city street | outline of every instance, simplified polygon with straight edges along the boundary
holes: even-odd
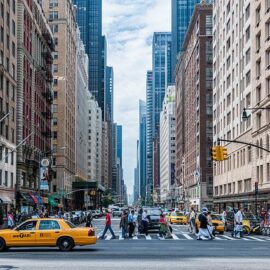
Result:
[[[56,248],[38,248],[34,249],[22,248],[13,248],[8,252],[2,253],[0,259],[0,269],[41,269],[77,269],[132,269],[180,269],[215,269],[219,268],[224,269],[268,269],[270,261],[269,257],[270,247],[270,238],[259,236],[250,236],[240,240],[234,240],[227,234],[223,236],[219,235],[216,240],[210,241],[196,241],[194,236],[188,233],[185,226],[173,226],[173,232],[174,238],[169,240],[159,240],[156,232],[150,234],[148,240],[143,236],[139,235],[137,239],[119,240],[119,219],[113,219],[113,228],[117,236],[116,240],[99,240],[97,245],[86,247],[77,247],[71,252],[61,252]],[[94,225],[97,229],[97,233],[100,234],[103,228],[105,219],[94,220]]]

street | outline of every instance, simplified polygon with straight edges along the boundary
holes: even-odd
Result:
[[[77,247],[71,252],[61,252],[56,248],[12,248],[9,252],[1,253],[0,262],[0,269],[37,269],[41,270],[46,269],[84,269],[127,269],[131,270],[136,269],[181,269],[213,269],[268,269],[270,261],[269,257],[270,247],[270,238],[259,236],[252,236],[246,237],[240,240],[233,240],[229,234],[222,235],[218,235],[215,241],[196,241],[194,235],[189,234],[185,226],[173,225],[173,232],[174,238],[167,240],[159,240],[156,232],[150,233],[148,239],[141,235],[134,239],[122,240],[119,237],[119,219],[113,219],[113,228],[118,238],[113,240],[109,237],[104,240],[99,240],[96,246],[82,247]],[[94,220],[94,225],[99,235],[102,231],[104,226],[104,219]]]

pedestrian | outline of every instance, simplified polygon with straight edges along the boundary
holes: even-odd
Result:
[[[86,218],[86,227],[91,227],[92,225],[92,218],[93,220],[92,216],[92,213],[93,212],[89,211]]]
[[[191,233],[195,233],[196,231],[196,226],[195,222],[196,218],[196,213],[193,207],[192,206],[191,211],[189,216],[189,220]]]
[[[214,228],[215,229],[212,222],[211,212],[209,211],[208,210],[207,217],[207,223],[208,223],[207,227],[212,238],[215,238],[215,232]]]
[[[138,232],[141,233],[143,232],[143,230],[142,217],[143,211],[141,207],[138,212],[137,222],[138,224]]]
[[[129,214],[128,217],[128,224],[129,234],[129,238],[132,238],[134,231],[136,223],[135,217],[135,213],[133,209]]]
[[[262,228],[265,224],[267,220],[267,213],[263,207],[260,212],[260,222]]]
[[[241,238],[242,234],[242,229],[243,213],[243,209],[241,206],[235,215],[234,218],[234,230],[232,234],[232,236],[236,237],[237,238]]]
[[[12,211],[8,211],[7,220],[8,218],[8,228],[11,229],[14,227],[15,223],[14,222],[14,218],[12,213],[10,212]]]
[[[148,229],[149,219],[147,214],[147,210],[145,209],[142,215],[142,221],[143,229],[143,233],[146,235],[148,235]]]
[[[212,239],[211,235],[207,226],[208,226],[208,222],[207,217],[208,212],[207,208],[202,208],[202,211],[198,218],[200,223],[200,226],[199,231],[197,235],[197,240],[212,240]]]
[[[115,239],[116,238],[114,233],[111,227],[111,219],[110,214],[108,210],[106,210],[106,221],[104,230],[102,236],[101,235],[100,239],[104,239],[105,236],[108,230],[109,230],[112,235],[112,239]]]
[[[128,215],[126,211],[124,210],[120,220],[120,227],[122,230],[122,238],[125,238],[123,239],[127,238],[128,224]]]
[[[167,230],[167,223],[165,218],[163,214],[160,214],[159,225],[160,225],[159,230],[159,236],[163,238],[166,236]]]

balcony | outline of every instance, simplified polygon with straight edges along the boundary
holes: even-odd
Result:
[[[47,118],[48,119],[52,119],[52,113],[49,111],[44,111],[46,112],[42,112],[43,117]]]
[[[48,130],[46,131],[41,132],[42,135],[47,138],[52,138],[52,132]]]
[[[47,102],[51,104],[53,101],[53,94],[51,90],[47,89],[46,91],[42,93],[43,97],[45,97],[47,101]]]
[[[47,51],[42,52],[42,56],[43,56],[47,64],[52,64],[53,63],[53,59],[52,55],[50,51],[46,50]]]

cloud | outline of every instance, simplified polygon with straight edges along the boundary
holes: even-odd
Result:
[[[115,82],[114,86],[115,92],[114,94],[115,122],[123,125],[123,165],[125,182],[128,188],[128,193],[133,193],[134,173],[134,168],[136,165],[136,142],[138,138],[139,128],[138,120],[139,114],[139,99],[146,100],[146,72],[152,67],[152,42],[153,32],[162,31],[170,31],[171,27],[171,0],[103,0],[103,33],[107,36],[108,54],[108,65],[113,66],[114,70]]]

